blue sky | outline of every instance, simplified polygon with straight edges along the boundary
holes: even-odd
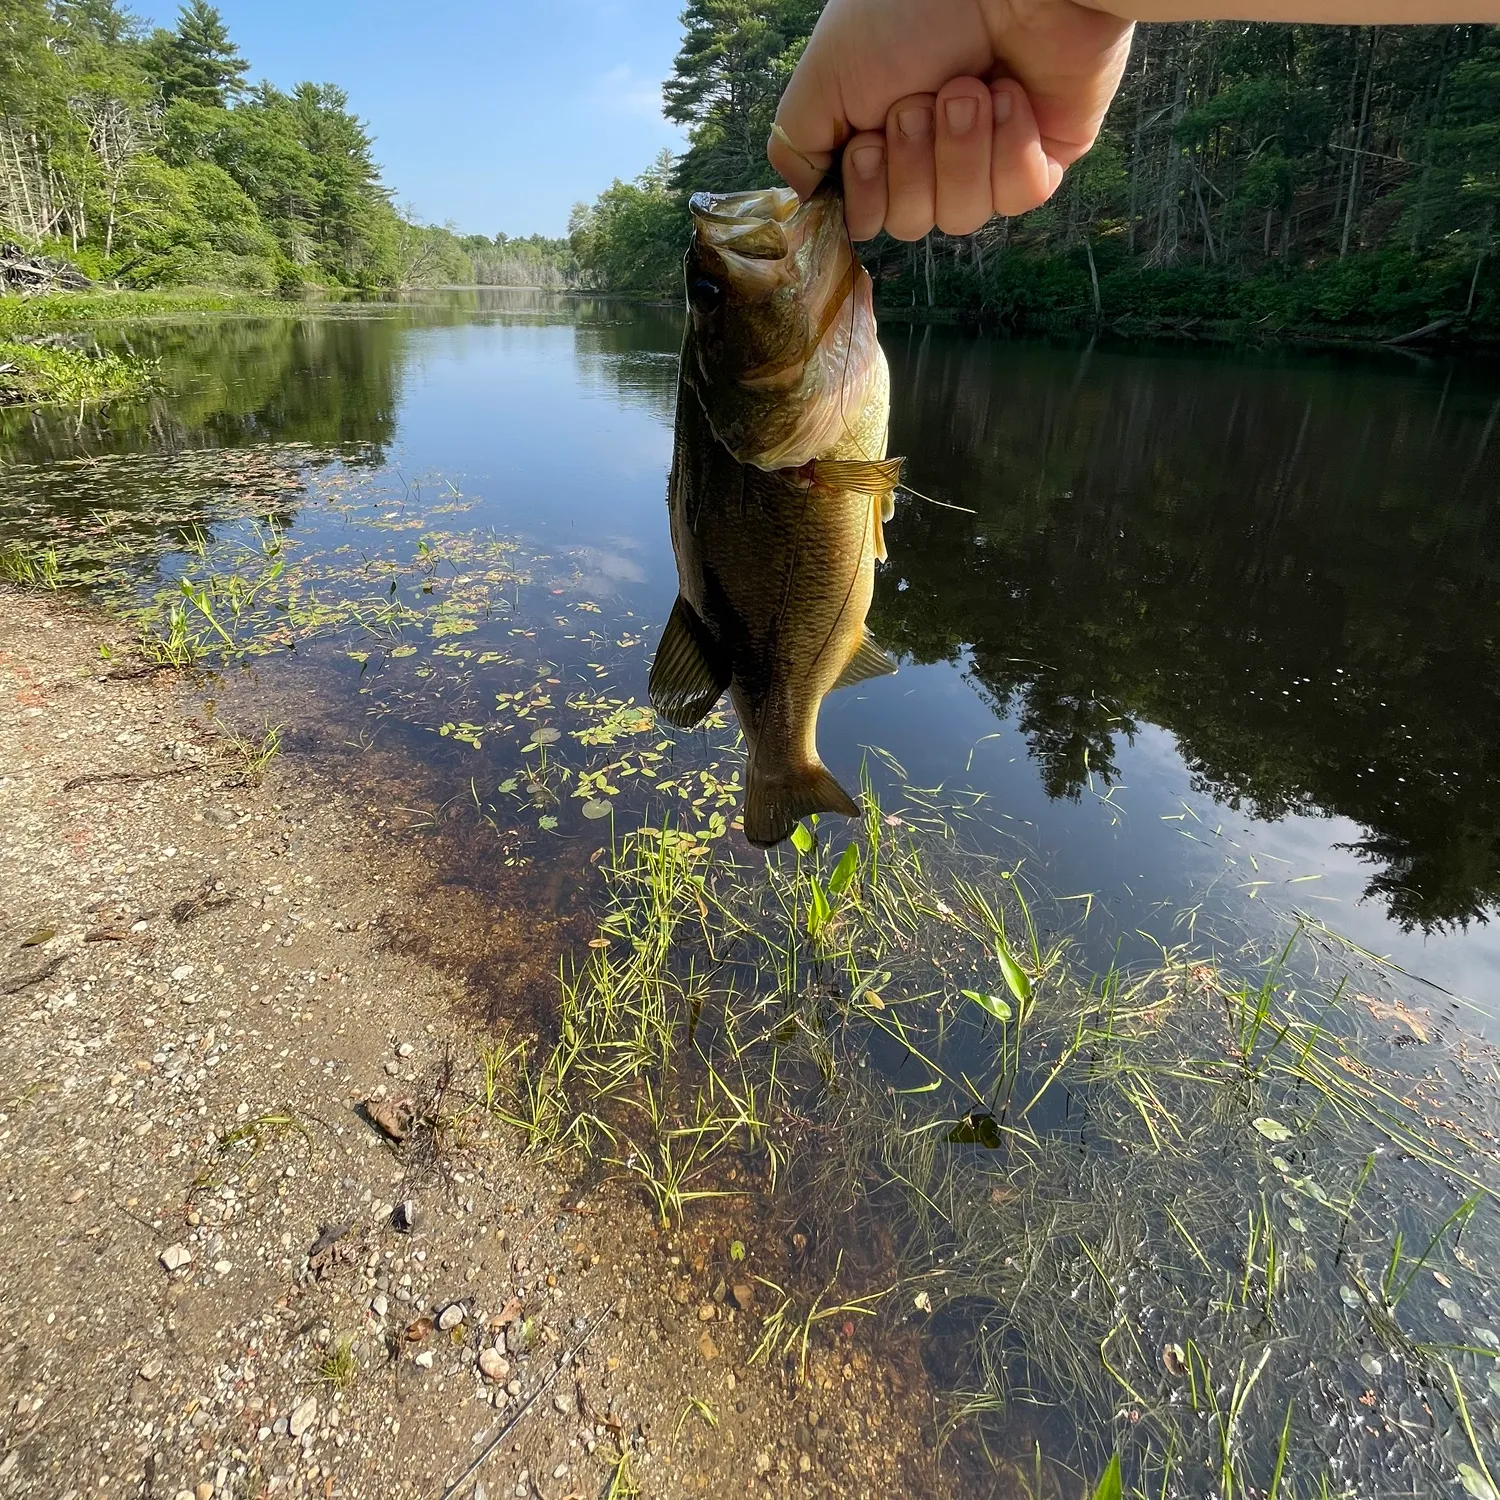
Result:
[[[304,79],[340,83],[376,136],[376,153],[397,203],[411,206],[423,222],[454,222],[464,232],[562,235],[572,203],[592,198],[615,177],[633,178],[663,146],[680,148],[682,133],[660,116],[660,88],[678,48],[680,0],[432,0],[416,5],[371,0],[216,0],[255,77],[286,87]],[[151,24],[173,24],[177,3],[136,3],[132,8]]]

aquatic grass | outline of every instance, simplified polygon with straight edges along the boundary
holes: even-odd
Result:
[[[737,1193],[787,1197],[836,1268],[852,1222],[866,1224],[896,1281],[827,1298],[829,1266],[814,1255],[793,1281],[774,1276],[756,1353],[805,1373],[833,1305],[895,1320],[900,1306],[964,1327],[963,1352],[949,1372],[949,1429],[979,1430],[1002,1466],[1014,1411],[1043,1413],[1048,1464],[1087,1471],[1117,1449],[1132,1493],[1206,1462],[1225,1497],[1273,1482],[1291,1496],[1326,1469],[1307,1414],[1320,1401],[1348,1411],[1340,1462],[1360,1473],[1373,1461],[1353,1392],[1317,1385],[1317,1369],[1354,1371],[1364,1338],[1402,1352],[1383,1380],[1423,1382],[1438,1315],[1405,1245],[1418,1242],[1477,1298],[1484,1281],[1448,1249],[1474,1216],[1493,1222],[1497,1176],[1482,1143],[1495,1120],[1442,1119],[1365,1042],[1339,977],[1324,983],[1298,932],[1271,954],[1230,960],[1180,944],[1143,968],[1087,972],[1062,920],[1015,877],[1021,862],[965,851],[926,792],[922,827],[883,813],[872,795],[853,839],[829,841],[820,825],[789,849],[745,861],[665,820],[616,837],[601,864],[605,906],[594,947],[560,974],[557,1036],[516,1069],[509,1109],[538,1151],[603,1159],[640,1188],[664,1223],[720,1214]],[[1433,1442],[1406,1455],[1414,1475],[1454,1474],[1451,1444]],[[1356,1311],[1336,1294],[1340,1279],[1360,1290]],[[1438,1207],[1454,1182],[1466,1196]]]

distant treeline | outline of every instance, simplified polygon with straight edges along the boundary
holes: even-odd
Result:
[[[373,155],[371,137],[336,84],[301,83],[287,93],[267,83],[246,87],[248,68],[216,8],[201,0],[183,6],[174,29],[145,30],[119,0],[0,0],[0,238],[71,261],[92,278],[134,287],[213,283],[292,292],[306,283],[369,289],[446,282],[562,286],[576,279],[571,247],[561,240],[460,237],[451,230],[419,225],[393,207]]]
[[[957,241],[936,233],[914,246],[880,238],[865,248],[884,305],[957,310],[1013,325],[1066,318],[1184,324],[1229,318],[1267,328],[1412,330],[1439,321],[1453,334],[1500,335],[1500,27],[1339,28],[1215,23],[1142,26],[1123,86],[1098,144],[1046,207]],[[741,189],[770,183],[762,149],[781,89],[819,10],[805,0],[692,0],[684,14],[685,39],[664,90],[668,115],[689,128],[690,149],[575,209],[570,234],[582,275],[599,288],[676,294],[689,191]]]

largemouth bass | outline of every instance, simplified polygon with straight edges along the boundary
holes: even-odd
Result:
[[[837,191],[825,187],[804,205],[787,189],[691,198],[694,236],[685,261],[689,317],[682,351],[669,508],[680,590],[650,674],[650,699],[665,720],[686,728],[699,723],[728,689],[749,749],[744,830],[751,843],[770,847],[788,836],[799,819],[817,812],[857,816],[857,804],[820,761],[816,742],[817,716],[826,693],[896,669],[865,629],[877,559],[884,560],[883,522],[890,518],[901,460],[886,458],[890,375],[876,336],[870,278],[852,252]]]

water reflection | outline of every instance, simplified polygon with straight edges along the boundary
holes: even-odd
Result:
[[[969,657],[970,674],[1000,714],[1015,715],[1050,797],[1076,797],[1089,778],[1114,776],[1119,746],[1147,722],[1171,730],[1198,789],[1264,820],[1295,814],[1351,818],[1364,829],[1351,848],[1370,868],[1367,890],[1406,929],[1483,921],[1500,899],[1500,619],[1500,509],[1496,509],[1497,382],[1483,370],[1302,357],[1278,360],[1008,344],[930,331],[888,338],[895,382],[893,447],[908,453],[913,484],[978,511],[976,517],[907,502],[891,530],[892,566],[879,578],[873,622],[879,638],[922,663]]]

